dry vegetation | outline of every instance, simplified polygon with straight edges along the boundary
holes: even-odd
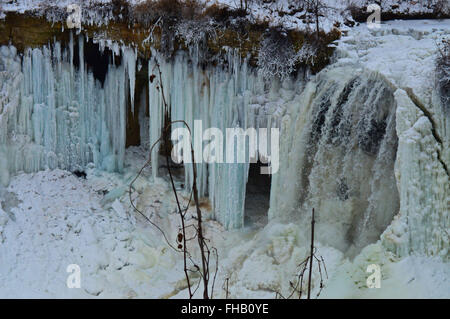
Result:
[[[422,5],[423,11],[411,11],[407,10],[405,11],[399,10],[401,2],[408,2],[403,0],[398,0],[397,3],[391,3],[384,1],[375,0],[373,1],[366,1],[366,4],[374,3],[381,6],[383,20],[404,19],[404,20],[413,19],[441,19],[450,17],[450,5],[448,0],[420,0],[410,1],[412,5]],[[361,8],[356,1],[350,0],[347,10],[349,11],[354,21],[361,22],[365,22],[370,14],[365,7]]]
[[[269,78],[275,76],[283,78],[289,75],[294,71],[306,66],[314,73],[319,71],[329,63],[329,59],[333,51],[328,45],[340,37],[340,32],[336,29],[329,33],[323,33],[317,24],[315,29],[307,32],[270,27],[267,21],[250,21],[248,15],[248,2],[243,0],[241,8],[235,9],[215,4],[206,7],[195,0],[150,0],[133,7],[130,11],[130,22],[148,27],[157,25],[154,31],[154,41],[157,48],[168,58],[179,48],[187,48],[193,45],[200,46],[201,60],[206,63],[219,64],[226,47],[238,49],[242,58],[248,58],[250,64],[263,70],[263,75]],[[321,7],[311,13],[313,19],[315,13],[320,14]]]
[[[242,8],[233,8],[216,4],[206,6],[196,0],[148,0],[137,5],[131,5],[125,0],[114,0],[110,3],[102,6],[94,3],[87,2],[82,11],[84,21],[83,32],[91,38],[103,33],[105,38],[137,46],[141,57],[149,57],[151,46],[169,58],[178,50],[198,47],[198,59],[201,64],[223,65],[226,48],[236,49],[242,58],[246,58],[251,66],[263,69],[263,74],[268,77],[276,76],[284,77],[297,70],[308,68],[315,74],[329,63],[329,59],[333,51],[328,45],[340,37],[340,32],[336,29],[329,33],[316,30],[302,31],[271,27],[267,21],[259,21],[252,18],[247,9],[250,2],[242,1]],[[33,12],[26,18],[42,25],[46,23],[42,16],[53,23],[41,30],[51,30],[48,32],[32,34],[33,43],[46,43],[53,40],[50,36],[46,37],[54,27],[57,34],[61,33],[62,24],[67,18],[67,11],[50,6],[42,6],[39,12]],[[12,16],[6,19],[7,23],[18,20]],[[5,31],[5,42],[9,42],[6,36],[10,30],[6,26]]]

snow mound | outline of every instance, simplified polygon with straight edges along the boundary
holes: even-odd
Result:
[[[17,207],[10,208],[17,220],[11,220],[0,208],[0,260],[7,261],[0,264],[0,297],[5,298],[27,297],[36,298],[86,298],[97,297],[108,298],[161,297],[171,292],[171,287],[166,283],[182,279],[182,273],[176,266],[177,262],[163,243],[151,238],[160,238],[150,228],[136,233],[136,229],[124,213],[123,205],[117,199],[110,208],[100,206],[102,195],[87,181],[79,179],[70,173],[59,169],[52,171],[44,171],[33,174],[22,174],[14,177],[7,191],[16,195],[18,200]],[[68,288],[66,282],[69,275],[66,268],[72,264],[78,265],[81,270],[81,289]]]

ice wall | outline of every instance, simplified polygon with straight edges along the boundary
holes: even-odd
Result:
[[[134,51],[124,50],[123,55],[125,62],[118,66],[110,64],[103,86],[87,68],[84,59],[84,40],[81,35],[78,40],[79,68],[74,67],[74,41],[72,37],[68,49],[62,49],[59,43],[37,49],[28,49],[21,58],[13,47],[2,47],[0,51],[0,86],[2,90],[2,97],[0,101],[0,151],[10,173],[21,171],[32,172],[48,168],[53,169],[57,167],[72,171],[82,169],[91,163],[101,169],[120,172],[123,168],[126,132],[126,110],[130,86],[134,88],[135,58]]]
[[[395,173],[400,194],[400,211],[390,226],[386,230],[381,237],[384,245],[399,256],[406,256],[410,254],[425,254],[431,256],[440,256],[448,260],[449,254],[449,220],[450,186],[448,173],[438,158],[439,153],[442,160],[448,162],[450,158],[444,155],[449,145],[448,134],[446,134],[445,126],[438,130],[442,137],[443,145],[437,142],[432,133],[432,124],[429,119],[412,101],[405,90],[399,88],[395,93],[396,102],[398,106],[396,127],[399,137],[398,152],[395,167]],[[428,107],[442,123],[446,123],[448,119],[441,113],[442,117],[437,116],[441,106],[437,103]]]
[[[437,53],[437,43],[448,37],[450,26],[448,20],[398,21],[386,21],[379,30],[371,30],[364,25],[353,28],[349,34],[342,37],[337,48],[336,64],[349,64],[353,69],[364,68],[383,75],[392,83],[396,106],[396,130],[398,138],[398,145],[395,163],[395,174],[400,200],[399,212],[392,223],[381,236],[383,245],[393,252],[400,256],[415,254],[438,255],[448,259],[449,233],[449,221],[448,217],[450,198],[448,168],[450,164],[450,156],[449,117],[436,89],[435,72],[435,64]]]

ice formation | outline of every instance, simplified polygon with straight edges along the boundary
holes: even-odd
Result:
[[[172,121],[183,120],[188,124],[192,131],[192,139],[202,138],[203,134],[202,130],[194,131],[194,120],[201,120],[203,129],[219,128],[225,136],[226,128],[240,127],[245,130],[250,127],[257,129],[264,128],[270,129],[279,127],[281,116],[284,112],[282,107],[285,98],[289,98],[290,92],[284,96],[285,88],[278,88],[279,84],[276,80],[270,85],[265,84],[256,73],[248,69],[246,61],[242,61],[238,53],[230,51],[227,59],[228,67],[213,67],[203,70],[194,63],[190,63],[188,54],[179,52],[173,61],[167,61],[158,55],[149,61],[149,75],[156,74],[155,84],[149,86],[150,106],[150,142],[157,141],[161,134],[161,128],[163,121],[163,103],[159,83],[159,77],[156,62],[160,65],[162,76],[162,84],[170,111]],[[244,218],[245,190],[249,166],[249,161],[245,163],[197,163],[197,183],[200,196],[208,196],[212,203],[216,218],[227,228],[239,228],[243,226]],[[186,184],[189,188],[192,183],[192,170],[188,164],[185,171]],[[152,167],[158,167],[158,147],[154,147],[152,155]],[[193,155],[198,159],[204,155],[201,150]],[[173,127],[182,127],[182,123],[176,123]],[[157,171],[153,170],[154,177],[158,176]],[[288,80],[284,85],[293,85]],[[270,94],[265,95],[265,90],[270,90]],[[245,144],[246,152],[249,144]]]
[[[47,168],[61,168],[72,171],[85,168],[89,163],[93,163],[96,167],[110,171],[122,171],[125,150],[126,128],[126,108],[130,88],[134,93],[135,70],[135,53],[131,50],[124,50],[123,55],[126,62],[118,66],[110,64],[104,83],[94,78],[92,72],[87,70],[84,60],[84,39],[81,35],[78,39],[78,69],[74,64],[74,44],[72,38],[68,48],[63,49],[58,41],[51,46],[27,50],[21,59],[17,54],[14,47],[2,46],[1,51],[2,75],[2,99],[0,107],[0,120],[2,131],[0,135],[0,149],[5,155],[6,164],[10,173],[21,171],[33,172]],[[131,101],[134,102],[134,94],[131,94]]]
[[[126,66],[125,64],[127,74],[128,74],[131,103],[131,108],[133,116],[134,114],[135,104],[134,99],[135,101],[135,96],[134,91],[135,93],[136,71],[136,62],[137,58],[136,55],[136,51],[131,48],[125,47],[123,50],[123,55],[125,60]]]
[[[382,235],[383,244],[394,251],[399,256],[406,256],[412,253],[438,256],[448,259],[449,255],[449,236],[448,231],[449,225],[448,210],[449,196],[449,177],[444,168],[438,159],[438,152],[443,153],[443,147],[449,147],[448,136],[444,142],[446,146],[438,144],[432,134],[432,125],[430,121],[416,106],[404,90],[399,89],[394,93],[398,105],[396,129],[399,135],[399,145],[395,168],[397,184],[400,194],[400,210],[392,224]]]
[[[358,65],[383,75],[393,85],[396,108],[396,133],[398,137],[397,155],[395,161],[395,177],[400,200],[400,208],[392,223],[381,236],[383,245],[400,256],[412,254],[424,254],[432,256],[439,256],[447,260],[449,256],[448,246],[450,241],[448,231],[449,226],[448,207],[450,192],[449,174],[450,152],[449,119],[445,112],[435,85],[434,63],[436,56],[436,43],[448,36],[450,29],[450,20],[435,21],[425,20],[413,22],[395,21],[387,22],[380,30],[370,31],[364,25],[354,28],[350,35],[340,40],[337,55],[339,59],[337,63]],[[398,49],[401,44],[402,50]]]
[[[307,223],[310,210],[314,207],[321,212],[318,225],[323,242],[354,255],[368,244],[381,238],[385,246],[401,256],[415,252],[448,257],[448,183],[448,173],[445,168],[448,157],[448,122],[435,91],[426,79],[432,75],[434,56],[433,42],[446,32],[446,22],[430,25],[418,23],[415,29],[393,21],[382,30],[370,32],[365,26],[358,27],[351,37],[343,38],[336,56],[337,62],[325,69],[306,85],[301,79],[279,83],[275,81],[268,87],[238,59],[230,57],[230,72],[226,73],[216,68],[201,70],[189,63],[186,55],[180,52],[170,64],[158,58],[163,72],[163,83],[170,100],[172,120],[186,120],[191,126],[194,119],[202,119],[204,123],[221,128],[239,125],[244,128],[258,124],[260,119],[264,119],[264,125],[281,128],[281,161],[279,174],[273,175],[269,218],[285,220],[296,218]],[[227,227],[234,228],[242,226],[242,216],[248,170],[248,164],[229,165],[225,168],[215,165],[198,164],[198,179],[201,195],[208,195],[212,201],[217,220]],[[150,135],[153,142],[159,135],[162,121],[160,92],[150,86],[151,114],[157,114],[150,124]],[[393,49],[399,41],[414,54],[399,53]],[[411,63],[426,64],[425,71],[408,67]],[[386,51],[390,64],[379,58],[380,50]],[[432,118],[425,115],[419,108],[428,108]],[[191,171],[186,170],[186,182],[190,185]],[[153,159],[155,168],[158,160],[155,149]],[[264,115],[254,117],[253,109]],[[442,141],[436,140],[434,134],[441,136]],[[148,69],[154,69],[154,59]],[[420,140],[415,132],[421,132]]]
[[[109,171],[123,171],[126,139],[126,117],[129,97],[133,114],[136,73],[136,50],[124,46],[121,50],[123,60],[120,65],[110,64],[103,84],[95,78],[84,62],[84,40],[81,35],[78,40],[79,68],[74,65],[74,45],[72,41],[66,50],[57,42],[50,47],[28,50],[21,60],[13,47],[2,47],[3,77],[3,93],[1,118],[3,131],[0,137],[0,146],[5,155],[1,163],[2,181],[6,186],[7,176],[20,171],[33,172],[45,169],[61,168],[71,171],[82,170],[90,166]],[[201,120],[204,128],[215,127],[225,132],[228,127],[250,127],[271,129],[279,126],[283,101],[292,95],[289,90],[279,89],[277,81],[271,85],[270,94],[263,95],[267,88],[254,71],[248,70],[246,61],[241,61],[237,53],[230,52],[228,59],[229,65],[227,69],[216,67],[203,71],[190,63],[187,54],[179,53],[172,62],[161,58],[149,60],[149,70],[157,74],[154,63],[159,62],[162,72],[163,84],[171,111],[172,120],[185,120],[191,128],[195,119]],[[244,215],[245,189],[249,164],[248,163],[222,164],[197,163],[199,195],[209,197],[214,208],[216,218],[228,228],[239,228],[243,226]],[[147,126],[141,113],[140,121],[142,138],[147,134],[141,128],[149,127],[149,143],[155,142],[160,137],[163,118],[162,95],[155,82],[149,89],[150,122]],[[186,164],[185,179],[189,189],[192,182],[192,171]],[[158,147],[152,153],[153,167],[158,167]],[[290,80],[282,85],[292,86]],[[153,173],[156,178],[158,170],[154,169]],[[202,133],[194,132],[193,138]],[[16,81],[7,81],[12,76]],[[201,150],[199,157],[204,156]]]

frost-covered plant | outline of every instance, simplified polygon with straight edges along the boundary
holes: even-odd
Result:
[[[434,6],[434,13],[435,13],[437,17],[444,17],[449,15],[450,13],[450,3],[446,0],[437,0]]]
[[[298,61],[302,62],[309,65],[314,65],[315,61],[315,56],[316,58],[318,48],[317,45],[313,44],[314,43],[305,42],[298,52],[297,53],[297,57]]]
[[[175,48],[173,38],[174,40],[177,25],[183,18],[183,14],[190,15],[193,10],[189,9],[194,6],[195,0],[146,0],[132,7],[130,11],[130,16],[133,21],[147,27],[152,27],[152,32],[155,31],[153,27],[157,26],[160,32],[160,51],[164,56],[169,57],[173,54]]]
[[[258,55],[258,59],[257,63],[258,67],[261,71],[263,77],[266,78],[278,77],[284,79],[292,73],[298,60],[298,56],[294,49],[292,43],[285,33],[272,30],[263,38]]]
[[[330,14],[330,9],[334,9],[328,5],[326,1],[320,0],[293,0],[294,4],[298,7],[303,9],[305,13],[305,20],[309,28],[309,24],[315,25],[314,26],[316,32],[316,36],[319,37],[320,27],[320,17],[324,17]]]
[[[63,8],[55,7],[48,3],[42,3],[37,10],[39,14],[41,14],[49,21],[53,22],[64,21],[67,17],[67,11],[62,9]]]
[[[279,31],[271,30],[264,38],[261,43],[261,46],[258,55],[258,60],[257,64],[264,78],[279,77],[281,80],[287,77],[295,70],[297,63],[313,66],[319,50],[320,44],[313,41],[308,41],[304,42],[301,48],[296,53],[290,38],[284,33]]]
[[[176,36],[183,40],[187,46],[198,45],[201,41],[210,37],[214,37],[216,34],[215,28],[212,19],[205,19],[200,21],[190,20],[184,20],[177,24],[175,31]]]
[[[450,39],[444,39],[438,46],[438,53],[436,61],[436,70],[437,82],[441,97],[445,113],[448,114],[450,113]]]

